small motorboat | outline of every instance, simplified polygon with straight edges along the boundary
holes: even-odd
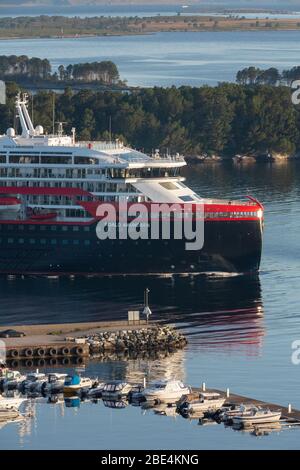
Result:
[[[245,411],[236,416],[233,417],[232,421],[235,426],[239,425],[243,427],[256,425],[263,424],[268,424],[279,423],[281,416],[281,410],[271,411],[270,409],[266,409],[255,407],[248,411]]]
[[[47,380],[40,385],[39,390],[42,393],[59,393],[63,391],[65,380],[68,374],[64,373],[49,373],[47,377]]]
[[[85,389],[90,389],[93,385],[93,381],[88,377],[83,377],[76,374],[74,375],[67,375],[65,378],[63,388],[63,392],[67,394],[68,393],[72,393]]]
[[[155,382],[151,384],[144,390],[143,394],[147,402],[151,401],[157,403],[176,403],[184,395],[191,394],[191,387],[187,386],[178,380],[173,380],[169,381],[161,381]]]
[[[91,399],[97,399],[102,397],[102,393],[105,385],[105,383],[98,383],[100,384],[95,384],[95,386],[94,386],[87,391],[86,396]]]
[[[102,397],[105,398],[116,400],[118,399],[127,398],[133,387],[133,385],[123,381],[118,380],[120,381],[112,381],[105,384],[102,391]]]
[[[144,401],[145,401],[144,390],[144,386],[141,384],[138,384],[134,385],[129,393],[128,398],[129,399],[131,403],[140,403]]]
[[[232,421],[235,416],[239,416],[242,412],[243,413],[247,411],[251,411],[254,408],[259,408],[254,404],[249,404],[233,405],[229,408],[225,408],[220,410],[220,412],[218,416],[219,420],[224,421],[222,422],[228,423],[232,422]]]
[[[41,373],[37,370],[36,372],[30,373],[27,375],[25,380],[21,382],[20,383],[20,387],[21,391],[27,393],[38,392],[42,384],[47,380],[47,376],[43,373]]]
[[[26,380],[26,376],[22,375],[19,371],[16,371],[8,370],[2,380],[2,384],[3,390],[13,390],[17,388],[19,384]]]
[[[181,402],[179,403],[177,408],[180,413],[190,415],[190,414],[199,413],[210,412],[219,410],[225,404],[226,398],[221,396],[219,393],[213,392],[201,392],[197,398],[188,396],[183,398]]]

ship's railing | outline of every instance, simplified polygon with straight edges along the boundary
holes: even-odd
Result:
[[[88,148],[96,150],[116,150],[124,148],[124,147],[123,143],[116,141],[80,141],[76,143],[76,147]]]

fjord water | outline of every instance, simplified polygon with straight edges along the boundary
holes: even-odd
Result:
[[[100,279],[96,278],[54,279],[27,277],[23,279],[1,277],[0,282],[1,301],[0,312],[0,324],[49,322],[92,321],[111,318],[124,318],[127,310],[141,307],[144,287],[150,287],[150,300],[154,318],[173,323],[187,335],[190,344],[185,350],[155,361],[144,359],[100,363],[93,361],[87,366],[86,373],[106,380],[114,378],[140,379],[146,374],[150,379],[177,377],[196,387],[204,381],[210,386],[224,389],[229,386],[232,391],[284,405],[290,403],[300,409],[300,391],[299,366],[292,364],[292,342],[300,339],[299,285],[300,281],[299,237],[300,223],[300,163],[234,165],[230,162],[189,167],[186,171],[187,183],[203,196],[210,197],[238,198],[244,195],[254,195],[265,205],[265,228],[262,264],[259,276],[150,278],[146,277]],[[142,412],[137,406],[118,410],[108,408],[101,404],[82,403],[79,409],[41,403],[35,404],[35,418],[20,424],[9,424],[0,430],[0,448],[95,448],[102,449],[123,448],[195,448],[210,449],[214,448],[237,449],[246,448],[299,449],[299,430],[287,430],[259,438],[219,426],[198,426],[197,420],[190,422],[179,417],[155,415],[153,411]]]
[[[249,32],[237,31],[233,32],[177,32],[161,33],[139,36],[138,41],[136,36],[110,37],[96,37],[53,39],[30,39],[0,40],[0,55],[20,55],[24,54],[32,57],[49,58],[54,70],[61,64],[65,65],[83,62],[90,62],[102,60],[112,60],[118,66],[122,80],[126,79],[129,85],[136,86],[178,86],[185,85],[198,86],[202,84],[216,85],[221,81],[235,81],[236,73],[244,67],[255,66],[262,68],[276,67],[280,70],[291,68],[299,63],[300,47],[300,31],[269,31]]]

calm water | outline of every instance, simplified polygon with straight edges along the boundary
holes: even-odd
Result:
[[[75,16],[87,17],[92,16],[137,16],[142,17],[160,15],[177,15],[179,12],[183,14],[197,14],[201,15],[207,12],[218,14],[225,9],[266,10],[274,12],[280,17],[297,12],[300,6],[300,2],[296,0],[287,0],[283,1],[269,0],[262,1],[252,0],[250,5],[248,0],[231,0],[218,1],[202,2],[197,5],[188,4],[188,8],[182,8],[178,3],[174,5],[153,5],[149,0],[149,4],[139,5],[135,4],[123,5],[89,5],[88,7],[83,5],[71,6],[61,5],[57,0],[55,8],[50,6],[16,6],[0,5],[0,17],[11,16],[27,16],[52,15]]]
[[[22,54],[50,59],[54,69],[61,64],[68,65],[69,63],[90,62],[100,60],[111,60],[117,64],[122,78],[128,80],[129,85],[143,86],[200,85],[204,83],[214,85],[221,81],[234,81],[237,71],[250,65],[258,66],[262,68],[277,67],[281,70],[292,67],[299,64],[300,50],[300,31],[281,32],[277,31],[267,31],[263,32],[229,32],[161,33],[137,37],[109,37],[66,39],[54,39],[0,40],[0,55]]]
[[[66,279],[54,280],[33,278],[15,279],[0,278],[1,301],[0,310],[0,324],[49,322],[84,321],[123,317],[128,309],[140,307],[144,287],[149,286],[151,290],[150,298],[155,318],[173,322],[188,335],[189,344],[186,350],[156,361],[144,360],[97,363],[93,362],[88,365],[86,373],[106,379],[117,377],[137,380],[146,375],[151,379],[176,376],[193,385],[199,385],[204,381],[210,386],[232,389],[243,394],[283,404],[291,403],[300,409],[300,388],[299,367],[291,363],[291,342],[300,338],[299,288],[300,274],[299,239],[300,221],[300,162],[268,165],[234,166],[230,164],[199,165],[186,171],[188,183],[203,196],[239,197],[250,193],[259,198],[265,205],[266,224],[261,271],[259,277],[204,278],[197,277],[118,279]],[[99,404],[83,403],[79,409],[36,403],[34,412],[35,417],[22,424],[8,424],[0,430],[0,448],[148,448],[273,448],[299,448],[300,431],[287,430],[260,438],[215,426],[202,427],[178,417],[156,415],[151,409],[144,413],[139,407],[128,407],[122,410],[114,410]]]

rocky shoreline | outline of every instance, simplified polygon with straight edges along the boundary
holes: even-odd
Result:
[[[123,353],[139,353],[155,351],[173,351],[185,347],[187,343],[187,340],[184,335],[169,326],[153,326],[155,327],[144,328],[136,330],[129,329],[116,331],[116,332],[107,331],[86,335],[82,337],[89,345],[90,353],[91,356],[106,352]]]

